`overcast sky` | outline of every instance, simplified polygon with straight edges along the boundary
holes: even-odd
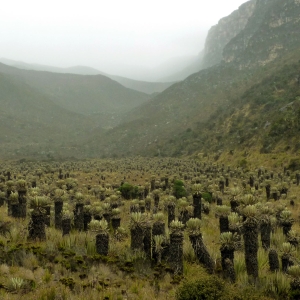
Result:
[[[33,0],[7,0],[1,2],[0,21],[0,57],[34,63],[65,67],[77,65],[85,65],[110,73],[116,73],[119,65],[129,65],[150,68],[154,68],[167,60],[175,57],[196,55],[202,50],[208,29],[220,19],[239,7],[245,0],[186,0],[182,1],[170,0],[153,0],[149,1],[137,0],[87,0],[83,1],[71,0],[53,0],[49,1]]]

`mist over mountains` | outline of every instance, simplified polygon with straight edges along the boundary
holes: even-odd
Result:
[[[14,158],[18,157],[37,158],[130,156],[132,155],[173,156],[213,151],[217,153],[225,151],[234,151],[245,146],[263,151],[278,151],[290,144],[290,151],[297,151],[296,136],[300,129],[298,119],[300,92],[299,80],[300,68],[299,63],[300,35],[299,28],[300,4],[299,0],[253,0],[247,2],[230,15],[222,19],[209,31],[203,51],[199,50],[199,56],[172,59],[152,73],[148,72],[148,82],[144,77],[139,80],[103,73],[99,70],[82,66],[77,66],[66,69],[1,59],[0,68],[0,103],[1,109],[0,156]],[[285,137],[288,130],[289,142]],[[282,109],[288,104],[289,109]]]
[[[125,78],[129,80],[153,83],[171,83],[185,79],[194,70],[199,71],[199,62],[201,59],[201,52],[198,56],[187,56],[171,58],[158,66],[151,68],[147,68],[131,66],[124,66],[124,68],[120,67],[118,74],[109,74],[91,67],[83,66],[76,66],[65,68],[55,67],[46,65],[32,64],[20,61],[16,61],[5,58],[0,58],[0,62],[7,65],[15,67],[20,69],[40,71],[45,71],[55,73],[66,73],[82,75],[104,75],[112,79],[118,80],[118,78]],[[192,68],[192,71],[185,69]]]

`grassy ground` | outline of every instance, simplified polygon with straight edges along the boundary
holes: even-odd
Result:
[[[230,179],[230,184],[223,194],[219,193],[216,185],[222,175],[221,166],[214,171],[202,171],[210,165],[206,161],[206,167],[198,160],[180,159],[156,159],[148,160],[141,158],[122,160],[110,160],[57,164],[41,164],[21,165],[3,162],[3,170],[10,170],[17,178],[25,178],[28,184],[32,178],[36,179],[42,194],[48,194],[52,202],[51,191],[56,190],[58,183],[58,169],[62,168],[64,174],[68,172],[77,185],[73,189],[84,194],[84,200],[94,206],[101,202],[99,198],[101,188],[105,189],[107,203],[115,194],[120,200],[122,234],[116,234],[110,228],[110,244],[108,257],[97,256],[95,244],[95,234],[89,231],[81,233],[74,229],[69,235],[62,237],[61,231],[54,228],[54,211],[51,207],[51,226],[46,229],[46,241],[31,241],[27,239],[30,210],[26,219],[15,219],[7,215],[7,204],[0,208],[1,225],[8,224],[6,233],[4,229],[0,237],[0,295],[1,299],[74,299],[175,299],[176,290],[187,282],[192,282],[197,279],[202,280],[210,277],[196,259],[186,231],[183,248],[184,270],[182,278],[168,271],[167,262],[158,267],[146,258],[144,252],[138,252],[130,250],[130,210],[131,200],[125,200],[117,194],[117,186],[125,181],[135,185],[149,186],[151,179],[155,179],[160,192],[160,201],[159,210],[165,213],[165,220],[167,224],[165,205],[173,187],[163,190],[163,179],[168,176],[170,184],[174,178],[183,179],[187,193],[187,201],[192,202],[191,189],[196,179],[200,179],[203,190],[213,189],[213,193],[221,196],[225,205],[230,205],[231,194],[230,189],[237,185],[241,187],[244,180],[247,184],[246,189],[241,189],[241,194],[251,193],[248,183],[248,175],[259,166],[265,166],[270,172],[274,166],[272,158],[268,161],[263,159],[247,164],[248,172],[233,168],[234,173]],[[250,283],[247,275],[243,247],[235,252],[234,264],[237,279],[235,284],[225,283],[226,293],[234,299],[287,299],[290,286],[290,277],[283,272],[273,273],[269,272],[268,253],[260,245],[258,253],[259,269],[259,278],[255,284]],[[220,260],[219,221],[216,215],[216,202],[210,203],[210,213],[202,215],[201,227],[204,243],[215,262]],[[278,185],[283,180],[287,182],[289,189],[287,197],[283,196],[279,201],[270,200],[274,208],[284,205],[290,210],[295,221],[292,228],[299,233],[299,203],[297,197],[300,188],[293,183],[294,173],[281,179],[276,174],[282,167],[278,157],[272,185]],[[279,254],[283,243],[286,239],[279,225],[275,225],[271,240],[271,247],[277,249]],[[259,201],[263,203],[267,202],[262,182],[258,191]],[[300,258],[299,251],[295,248],[292,255],[297,264]],[[43,169],[40,180],[36,174],[36,169]],[[216,275],[222,278],[221,271],[216,264]],[[71,210],[74,205],[74,200],[68,200]],[[151,221],[152,210],[146,214]],[[282,164],[289,160],[282,157]],[[290,206],[290,200],[295,202],[294,206]],[[150,195],[153,209],[153,194]],[[175,215],[179,215],[178,204]],[[211,166],[217,166],[214,162]]]

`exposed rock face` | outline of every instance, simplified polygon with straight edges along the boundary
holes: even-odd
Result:
[[[212,27],[209,32],[206,41],[204,51],[204,55],[201,68],[207,68],[221,62],[230,63],[232,62],[237,63],[240,69],[258,66],[262,66],[274,60],[284,52],[296,49],[300,43],[300,0],[252,0],[241,5],[238,9],[228,16],[220,20],[218,24]]]
[[[202,63],[202,68],[206,68],[212,66],[221,62],[223,50],[227,43],[231,40],[244,29],[249,19],[252,15],[255,9],[257,0],[253,0],[247,2],[242,5],[236,10],[228,16],[223,18],[219,21],[217,25],[213,26],[209,31],[206,39],[204,51],[204,57]]]
[[[237,63],[240,69],[258,66],[262,66],[272,61],[285,52],[296,49],[300,44],[300,0],[257,0],[255,8],[244,29],[239,32],[225,47],[223,53],[223,58],[224,62],[228,63],[232,62]]]

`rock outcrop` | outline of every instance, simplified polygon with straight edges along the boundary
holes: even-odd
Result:
[[[252,0],[247,2],[243,4],[236,10],[228,16],[223,18],[219,21],[217,25],[213,26],[209,31],[206,39],[204,51],[204,55],[202,63],[202,68],[206,68],[212,66],[221,62],[223,50],[227,43],[229,42],[243,30],[247,24],[249,19],[252,15],[255,9],[256,5],[256,0]]]
[[[223,61],[227,63],[235,62],[240,69],[256,67],[265,65],[278,57],[282,54],[298,48],[300,44],[300,0],[257,0],[255,8],[244,29],[239,32],[225,47],[223,53]]]

